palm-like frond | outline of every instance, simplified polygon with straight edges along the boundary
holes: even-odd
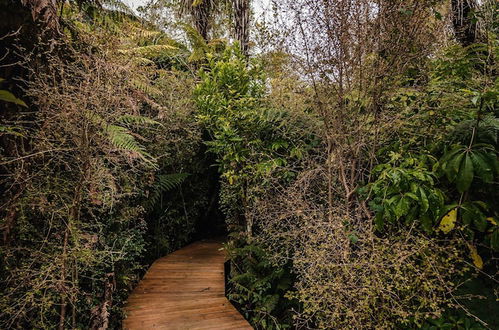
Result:
[[[156,181],[152,187],[151,192],[146,203],[146,208],[150,210],[157,204],[160,199],[162,193],[173,189],[181,184],[189,175],[188,173],[177,173],[173,174],[157,175]]]
[[[152,97],[159,97],[163,95],[162,91],[149,83],[145,81],[137,79],[133,79],[131,82],[133,86],[140,90],[141,91]]]
[[[125,50],[121,50],[120,53],[143,57],[151,60],[159,57],[163,55],[171,55],[177,52],[179,48],[169,45],[150,45],[148,46],[137,47]]]
[[[142,116],[136,115],[124,115],[119,117],[117,121],[121,123],[129,125],[134,124],[143,125],[147,124],[152,125],[160,125],[162,124],[150,118]]]
[[[103,125],[104,130],[108,137],[110,142],[118,149],[122,151],[128,151],[140,157],[140,158],[148,163],[154,164],[156,159],[146,152],[145,147],[140,144],[131,133],[127,128],[121,126],[115,125]]]
[[[99,115],[89,111],[82,112],[85,117],[96,125],[100,126],[104,135],[113,146],[118,150],[128,152],[135,156],[137,156],[147,163],[155,167],[156,167],[156,159],[146,151],[145,147],[139,143],[133,134],[128,128],[118,125],[109,123]],[[126,124],[137,123],[152,123],[156,124],[156,122],[151,119],[140,116],[130,115],[124,115],[118,118],[118,123]]]

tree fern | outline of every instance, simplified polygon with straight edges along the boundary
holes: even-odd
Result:
[[[153,185],[148,199],[146,203],[146,208],[150,210],[157,204],[160,199],[162,193],[173,189],[181,184],[189,175],[188,173],[177,173],[175,174],[171,174],[159,175],[156,177],[156,181]]]

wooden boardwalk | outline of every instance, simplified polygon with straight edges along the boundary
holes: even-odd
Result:
[[[161,329],[218,329],[253,329],[250,325],[225,297],[225,287],[224,268],[225,254],[220,241],[210,240],[205,240],[194,243],[155,261],[128,299],[125,309],[127,316],[123,323],[123,328],[132,330]]]

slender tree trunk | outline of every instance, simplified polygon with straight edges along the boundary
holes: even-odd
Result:
[[[236,39],[239,41],[241,49],[244,55],[248,56],[249,50],[249,30],[250,8],[250,0],[232,0],[233,15],[235,34]]]
[[[194,20],[194,24],[197,31],[203,38],[207,42],[209,37],[210,22],[210,18],[212,14],[213,8],[213,2],[210,0],[205,0],[197,4],[191,3],[191,14]]]

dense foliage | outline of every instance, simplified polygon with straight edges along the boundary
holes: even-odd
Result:
[[[288,0],[273,4],[273,14],[253,24],[254,34],[249,34],[249,1],[152,1],[139,10],[142,19],[121,2],[71,1],[67,2],[3,0],[0,4],[0,226],[3,235],[0,250],[0,328],[119,328],[126,299],[152,261],[194,240],[219,235],[228,236],[225,248],[230,261],[227,296],[256,329],[353,329],[491,329],[497,326],[499,228],[498,182],[499,80],[498,6],[496,1]]]

